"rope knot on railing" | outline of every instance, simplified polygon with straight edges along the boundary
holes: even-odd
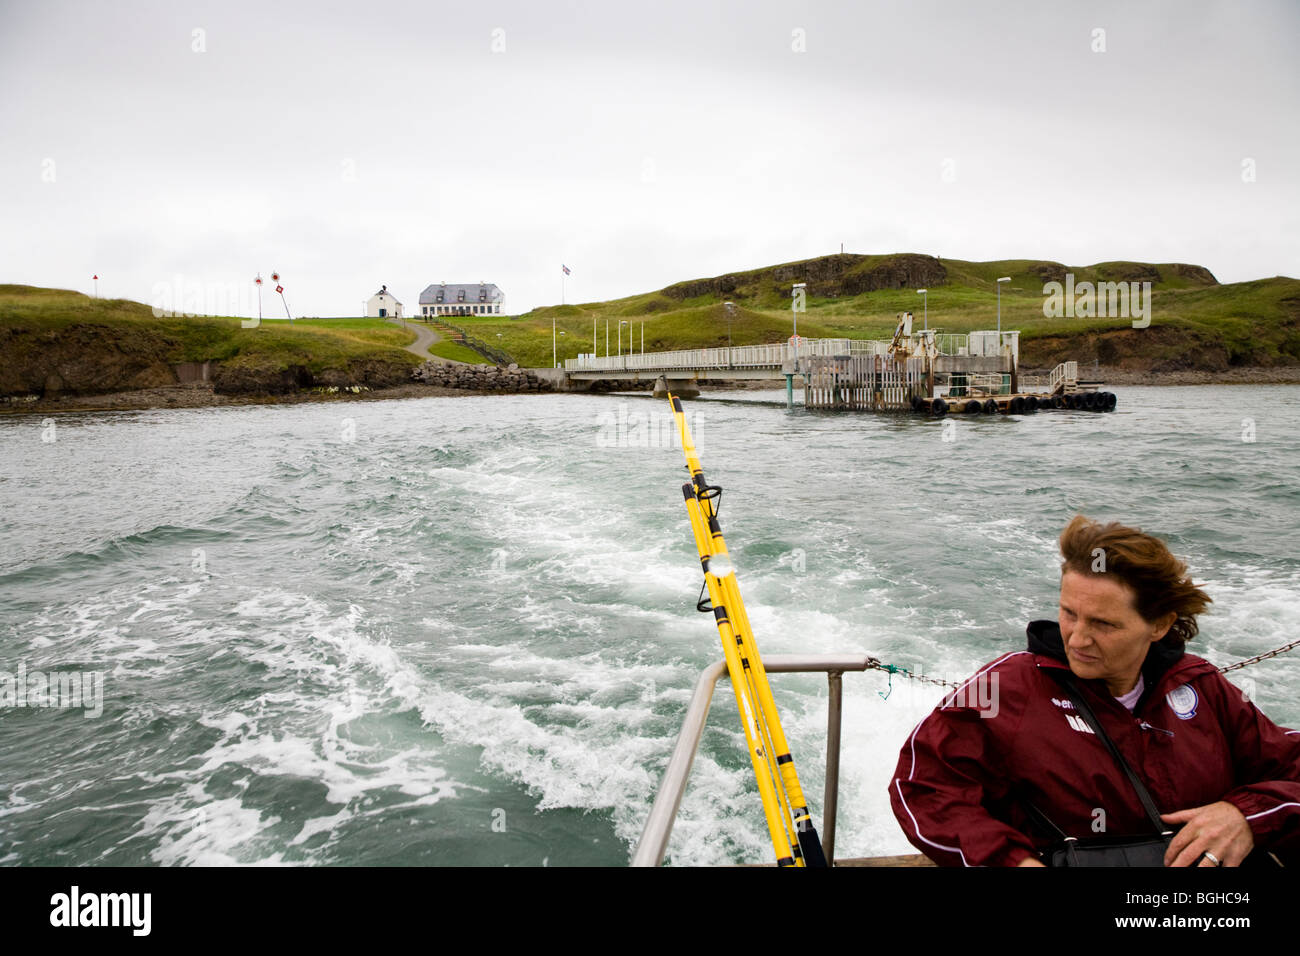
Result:
[[[887,700],[892,692],[892,676],[897,673],[916,681],[943,686],[958,687],[957,683],[936,678],[932,678],[917,674],[902,666],[885,663],[874,657],[868,657],[867,669],[883,670],[888,676],[888,685],[885,693],[877,692],[883,699]]]

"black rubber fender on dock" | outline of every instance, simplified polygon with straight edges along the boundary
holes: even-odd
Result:
[[[982,409],[985,414],[995,414],[999,411],[997,401],[991,398],[983,403]]]
[[[963,411],[968,414],[977,414],[981,412],[982,407],[979,401],[975,400],[966,401]]]
[[[923,401],[919,396],[913,395],[910,402],[912,411],[917,412],[921,410]]]
[[[1021,414],[1024,409],[1024,400],[1019,396],[1015,396],[1009,401],[1008,412],[1010,414]]]
[[[947,403],[941,398],[936,398],[931,401],[930,411],[936,416],[941,417],[947,414],[948,408]]]
[[[1106,392],[1106,403],[1104,407],[1104,411],[1113,411],[1117,405],[1117,396],[1113,393]]]

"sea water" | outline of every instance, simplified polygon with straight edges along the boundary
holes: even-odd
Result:
[[[0,668],[14,688],[0,710],[0,863],[15,865],[247,864],[624,865],[639,836],[699,672],[722,655],[713,619],[694,610],[702,579],[679,486],[687,478],[667,403],[640,396],[486,396],[0,418]],[[1076,513],[1134,524],[1164,537],[1215,600],[1191,649],[1222,666],[1293,640],[1300,622],[1300,388],[1120,388],[1118,411],[948,418],[786,411],[781,392],[716,392],[687,405],[708,479],[724,486],[720,519],[762,653],[866,653],[924,675],[958,680],[1002,652],[1023,647],[1026,621],[1056,616],[1059,530]],[[887,787],[908,732],[942,696],[942,688],[875,671],[846,675],[837,855],[911,853],[889,809]],[[721,681],[669,849],[672,864],[762,861],[771,856],[731,689]],[[773,675],[777,703],[816,818],[821,814],[827,691],[823,675]],[[1231,674],[1277,723],[1300,726],[1300,651]],[[85,699],[48,707],[61,676],[85,678]],[[47,690],[16,701],[18,672],[45,675]]]

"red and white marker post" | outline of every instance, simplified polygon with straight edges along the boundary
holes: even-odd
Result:
[[[271,277],[273,281],[277,283],[276,288],[276,292],[280,294],[289,320],[292,324],[293,319],[286,300],[284,296],[284,288],[279,282],[280,278],[278,272],[273,272]]]

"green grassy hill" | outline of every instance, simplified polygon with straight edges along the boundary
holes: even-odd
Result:
[[[0,284],[0,395],[70,392],[90,394],[175,384],[174,364],[212,361],[214,381],[220,391],[284,391],[315,384],[362,384],[373,387],[406,382],[419,359],[401,348],[414,341],[415,335],[380,319],[342,319],[263,322],[257,329],[244,329],[239,318],[155,316],[151,307],[128,300],[91,298],[77,292]]]
[[[643,323],[646,350],[723,346],[728,342],[728,312],[721,303],[732,300],[730,337],[734,345],[780,342],[791,334],[790,290],[792,282],[807,282],[807,311],[797,318],[801,335],[883,339],[892,334],[897,313],[910,309],[921,322],[923,299],[914,290],[927,287],[929,326],[960,333],[996,326],[998,276],[1010,276],[1001,293],[1003,328],[1022,330],[1022,363],[1047,366],[1065,357],[1145,369],[1202,368],[1215,370],[1237,365],[1300,365],[1300,280],[1282,277],[1222,285],[1203,267],[1176,263],[1105,262],[1079,267],[1037,260],[971,262],[908,254],[870,256],[837,255],[678,283],[660,290],[611,301],[540,308],[521,316],[460,317],[456,320],[470,332],[510,353],[522,365],[550,365],[552,319],[559,332],[557,351],[560,361],[593,350],[593,324],[596,352],[605,354],[605,328],[608,321],[610,352],[616,352],[619,322],[631,324],[633,348],[639,351]],[[1136,330],[1126,318],[1045,318],[1044,283],[1063,280],[1068,271],[1080,282],[1152,282],[1151,328]],[[623,326],[623,346],[627,349],[628,324]]]

